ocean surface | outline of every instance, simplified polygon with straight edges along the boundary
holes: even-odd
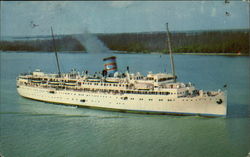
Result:
[[[19,96],[16,90],[16,78],[19,73],[32,71],[36,69],[40,69],[46,72],[56,72],[56,61],[53,53],[4,52],[0,52],[1,69],[0,86],[0,154],[6,157],[99,157],[246,157],[250,150],[250,57],[207,56],[189,55],[174,55],[175,61],[176,71],[179,81],[194,83],[197,88],[206,90],[221,89],[225,83],[228,89],[228,114],[227,118],[209,118],[190,116],[176,116],[132,114],[97,110],[52,104],[26,99]],[[117,57],[118,67],[119,71],[124,71],[128,65],[131,72],[140,72],[145,75],[148,71],[157,72],[170,71],[169,57],[165,55],[155,54],[115,54]],[[63,72],[68,72],[73,68],[80,70],[88,70],[91,74],[104,68],[102,58],[112,54],[66,53],[59,53],[59,57],[61,68]]]

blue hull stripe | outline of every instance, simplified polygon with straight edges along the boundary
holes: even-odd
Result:
[[[145,113],[158,114],[164,114],[177,115],[181,115],[194,116],[198,116],[196,115],[201,116],[216,117],[226,117],[226,115],[214,114],[199,113],[195,113],[179,112],[169,112],[159,111],[155,111],[139,110],[128,110],[126,111],[136,112],[140,113],[139,112]]]

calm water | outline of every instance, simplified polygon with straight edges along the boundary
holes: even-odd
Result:
[[[176,70],[180,81],[188,82],[190,81],[200,88],[208,90],[221,88],[224,84],[228,85],[229,94],[228,98],[229,104],[229,116],[225,118],[177,117],[179,116],[150,115],[132,114],[103,111],[81,108],[77,108],[40,102],[29,100],[18,96],[15,85],[15,79],[19,73],[30,71],[39,68],[47,72],[56,72],[56,67],[54,54],[46,53],[0,53],[1,61],[0,122],[0,153],[6,157],[22,157],[51,156],[55,157],[70,156],[74,157],[91,156],[96,157],[100,156],[139,157],[141,156],[150,157],[246,157],[250,149],[250,70],[250,57],[197,56],[187,55],[175,55]],[[144,74],[148,71],[158,72],[169,71],[169,63],[167,66],[168,57],[157,54],[141,55],[143,54],[117,54],[117,58],[119,70],[124,70],[129,65],[132,72],[139,71]],[[80,70],[99,71],[103,68],[102,58],[106,55],[98,55],[75,53],[76,54],[65,53],[59,54],[63,72],[67,72],[72,68],[76,68]]]

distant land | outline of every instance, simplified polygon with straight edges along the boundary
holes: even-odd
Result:
[[[250,55],[249,49],[250,43],[250,29],[243,29],[241,30],[227,30],[205,31],[174,32],[171,33],[171,40],[172,46],[174,53],[187,54],[197,54],[216,55],[214,54],[223,55]],[[139,33],[127,33],[105,34],[95,34],[109,49],[115,52],[124,53],[168,53],[168,50],[166,42],[166,32],[141,32]],[[38,36],[34,37],[14,37],[10,39],[2,39],[0,42],[0,51],[12,51],[45,52],[52,52],[53,50],[52,44],[50,36]],[[86,51],[84,45],[82,44],[74,37],[76,35],[59,35],[56,40],[57,50],[60,52],[81,52]]]

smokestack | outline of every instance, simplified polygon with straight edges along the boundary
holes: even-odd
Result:
[[[116,57],[114,56],[110,56],[112,57],[108,57],[103,59],[104,63],[104,70],[106,70],[109,77],[110,76],[114,76],[114,73],[118,71],[117,70]]]

